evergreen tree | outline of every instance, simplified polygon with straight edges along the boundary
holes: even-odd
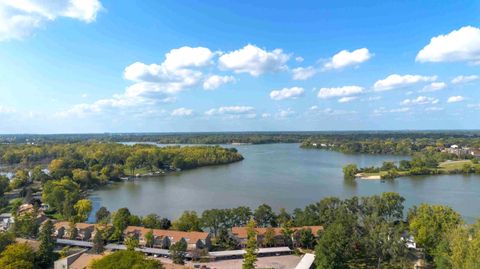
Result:
[[[39,236],[40,245],[38,253],[37,252],[38,258],[38,265],[42,268],[49,268],[55,259],[54,249],[55,247],[54,228],[53,224],[49,219],[42,227]]]
[[[103,252],[104,250],[104,243],[105,243],[102,235],[102,231],[96,229],[95,236],[94,234],[93,241],[93,247],[92,249],[94,253],[99,254]]]
[[[153,247],[154,243],[154,239],[153,230],[150,230],[145,234],[146,246],[151,247]]]
[[[246,252],[244,256],[243,264],[242,265],[242,269],[255,269],[257,258],[257,241],[256,237],[257,235],[255,229],[256,226],[254,220],[250,220],[248,224],[247,225],[247,242],[245,250]]]

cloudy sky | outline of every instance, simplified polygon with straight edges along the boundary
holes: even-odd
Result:
[[[360,5],[355,1],[247,1],[191,1],[39,0],[0,0],[0,133],[139,132],[329,130],[448,129],[480,129],[480,1],[374,1]]]

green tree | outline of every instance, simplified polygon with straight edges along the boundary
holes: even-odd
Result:
[[[75,224],[74,222],[70,222],[69,225],[68,233],[70,241],[71,240],[76,240],[78,236],[78,229],[77,229]]]
[[[315,263],[318,269],[343,269],[348,268],[347,265],[352,253],[351,244],[351,233],[345,225],[339,222],[335,222],[327,227],[322,234],[315,249]]]
[[[202,231],[201,228],[201,219],[200,219],[195,211],[185,211],[180,217],[179,219],[178,219],[173,222],[172,227],[174,230],[185,231]]]
[[[74,216],[74,209],[73,207],[80,198],[80,186],[68,178],[64,178],[57,181],[48,181],[44,184],[43,189],[42,195],[43,201],[49,205],[53,209],[59,212],[65,218],[69,218]]]
[[[127,236],[124,241],[124,243],[127,248],[127,250],[132,251],[139,247],[139,241],[137,237],[133,236]]]
[[[74,207],[76,214],[76,219],[78,222],[82,222],[87,220],[90,213],[92,209],[92,203],[90,200],[86,199],[80,199],[82,200],[78,200],[75,204]]]
[[[315,243],[315,236],[310,228],[305,228],[298,231],[297,230],[298,238],[298,242],[301,247],[305,248],[312,249]]]
[[[121,250],[105,256],[101,259],[95,260],[90,264],[89,268],[92,269],[162,269],[164,268],[159,260],[150,259],[138,252]]]
[[[102,231],[98,229],[96,229],[95,234],[93,238],[93,244],[92,251],[97,254],[99,254],[103,252],[105,243],[102,233]]]
[[[22,237],[29,238],[33,238],[37,236],[38,232],[39,226],[36,220],[37,213],[38,212],[35,211],[31,212],[26,212],[15,216],[15,220],[13,228],[15,235]]]
[[[268,227],[264,235],[263,240],[262,242],[263,246],[267,247],[271,247],[275,245],[275,233],[274,228],[270,227]]]
[[[256,225],[254,220],[250,220],[248,224],[247,225],[247,241],[246,245],[244,258],[242,266],[242,269],[255,269],[257,258],[257,235],[255,229]]]
[[[277,226],[276,220],[276,216],[272,209],[269,205],[265,204],[261,204],[254,212],[253,217],[256,223],[259,227],[266,227],[270,226],[274,227]]]
[[[43,225],[40,231],[39,235],[39,239],[40,245],[39,250],[37,254],[38,260],[38,264],[43,268],[49,268],[53,263],[53,261],[57,258],[54,252],[55,246],[54,228],[53,223],[48,219]]]
[[[8,232],[4,232],[0,233],[0,253],[9,245],[15,242],[15,236],[13,233],[6,231]]]
[[[146,245],[148,247],[153,247],[154,243],[154,237],[153,230],[149,230],[145,235]]]
[[[96,219],[96,223],[106,223],[108,222],[110,217],[110,213],[107,209],[106,207],[100,207],[98,211],[97,211],[95,215]]]
[[[120,208],[120,209],[116,211],[113,215],[112,222],[113,228],[114,226],[114,231],[112,235],[112,239],[115,240],[119,240],[122,238],[123,232],[127,227],[129,224],[129,219],[131,215],[129,210],[127,209],[129,208]]]
[[[178,264],[184,264],[185,262],[187,246],[187,243],[183,237],[182,239],[175,243],[170,246],[169,253],[173,263]]]
[[[357,174],[358,170],[358,168],[356,164],[349,164],[343,167],[344,180],[345,179],[350,180],[354,179],[356,174]]]
[[[161,221],[160,217],[156,214],[149,214],[142,218],[142,223],[145,228],[157,229],[161,229]]]
[[[416,241],[420,246],[425,248],[426,253],[431,256],[433,255],[437,246],[446,235],[459,225],[463,223],[463,221],[459,213],[458,213],[448,206],[435,205],[421,204],[419,207],[415,208],[410,212],[408,217],[409,223],[409,228]]]
[[[0,268],[5,269],[30,269],[34,268],[34,262],[35,254],[32,248],[26,244],[15,243],[7,246],[5,250],[0,254]]]

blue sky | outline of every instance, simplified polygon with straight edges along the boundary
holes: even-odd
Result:
[[[30,0],[18,1],[0,0],[0,133],[138,132],[329,130],[442,129],[478,129],[480,110],[480,5],[478,1],[374,1],[360,4],[356,1],[232,1],[156,1],[62,0],[52,1]]]

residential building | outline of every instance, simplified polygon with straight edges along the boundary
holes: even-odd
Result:
[[[95,231],[96,225],[92,224],[84,223],[77,223],[76,222],[75,227],[77,230],[77,238],[74,239],[77,240],[88,241],[92,239],[94,239],[93,238]],[[54,224],[55,230],[54,234],[57,238],[66,239],[70,239],[70,235],[71,223],[66,221],[62,221]]]
[[[168,249],[170,245],[174,244],[179,241],[183,238],[187,242],[188,250],[198,249],[202,249],[204,248],[209,249],[211,245],[211,238],[209,233],[203,232],[187,232],[170,230],[152,229],[136,226],[128,226],[124,232],[125,236],[134,236],[138,238],[140,245],[145,246],[146,242],[145,235],[150,231],[152,231],[154,239],[154,243],[153,247]]]
[[[242,247],[246,245],[247,240],[248,228],[246,227],[233,227],[232,232],[233,236],[235,236],[239,243]],[[288,243],[285,240],[283,233],[283,228],[272,228],[274,235],[274,242],[275,240],[274,246],[284,246]],[[305,226],[301,227],[294,227],[290,228],[294,233],[294,234],[303,229],[310,229],[315,237],[319,236],[318,235],[319,231],[323,230],[323,226]],[[266,234],[269,228],[254,228],[257,235],[257,242],[259,245],[263,245],[263,241]]]

